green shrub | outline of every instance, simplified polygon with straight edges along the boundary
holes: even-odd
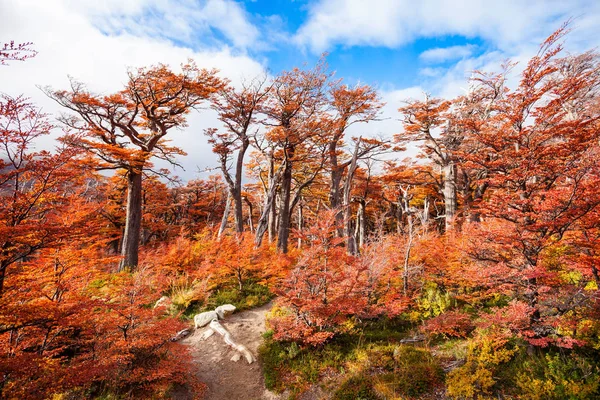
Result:
[[[547,353],[542,357],[530,358],[521,365],[521,370],[517,375],[516,385],[519,389],[518,397],[527,400],[583,400],[600,398],[600,368],[596,360],[587,359],[583,356],[573,352],[567,355],[558,353],[554,354]]]
[[[369,350],[370,366],[372,373],[383,371],[374,378],[374,385],[375,391],[380,397],[388,399],[392,398],[417,397],[429,393],[435,388],[443,385],[444,374],[440,365],[428,350],[414,347],[409,345],[387,346],[383,348],[374,348]]]

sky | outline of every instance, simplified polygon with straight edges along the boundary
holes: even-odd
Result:
[[[408,99],[421,97],[425,92],[449,98],[463,93],[473,70],[495,71],[506,60],[516,61],[522,66],[537,50],[540,43],[567,20],[571,20],[572,31],[565,40],[566,52],[576,53],[598,47],[600,43],[597,26],[600,21],[600,0],[452,0],[127,0],[0,0],[0,42],[33,42],[38,54],[35,58],[0,67],[0,91],[13,96],[24,94],[54,117],[63,111],[36,87],[49,86],[55,89],[68,89],[69,75],[85,83],[95,92],[107,94],[120,90],[126,81],[126,69],[164,63],[176,68],[190,57],[202,67],[216,68],[235,85],[265,73],[272,75],[296,67],[312,67],[324,52],[331,70],[348,84],[369,84],[376,88],[385,104],[380,121],[352,128],[356,134],[390,136],[402,130],[397,110]],[[206,174],[205,169],[217,164],[203,133],[206,128],[221,126],[213,112],[208,109],[190,114],[187,128],[170,134],[173,142],[189,154],[180,160],[185,170],[177,169],[173,173],[186,180]],[[55,143],[48,137],[37,144],[38,149],[51,149]],[[513,83],[519,78],[517,66]]]

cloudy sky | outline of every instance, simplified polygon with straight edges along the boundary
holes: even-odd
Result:
[[[119,90],[125,82],[127,68],[163,63],[176,67],[190,57],[203,67],[214,67],[235,83],[265,73],[273,74],[298,66],[313,65],[323,52],[328,52],[328,63],[337,76],[350,84],[367,83],[377,88],[386,103],[384,121],[361,127],[368,134],[390,135],[399,130],[397,109],[407,98],[420,96],[424,91],[441,96],[453,96],[462,92],[472,70],[495,70],[506,59],[524,62],[535,52],[538,44],[570,17],[573,30],[566,40],[566,50],[573,53],[597,47],[600,43],[597,26],[600,21],[600,0],[503,0],[499,1],[473,0],[254,0],[243,1],[223,0],[0,0],[0,43],[33,41],[39,54],[34,59],[0,68],[0,91],[13,95],[24,93],[49,113],[56,115],[61,111],[37,89],[36,85],[49,85],[57,89],[67,88],[69,75],[87,83],[92,90],[103,93]],[[204,128],[219,126],[215,116],[208,110],[189,116],[189,128],[171,135],[174,142],[189,153],[182,162],[186,170],[174,172],[187,179],[194,177],[198,170],[214,164],[212,155],[203,135]],[[38,144],[39,148],[52,147],[52,142],[47,140]]]

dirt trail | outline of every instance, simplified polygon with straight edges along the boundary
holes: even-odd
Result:
[[[276,400],[280,397],[266,390],[264,384],[261,368],[257,361],[249,365],[243,357],[236,362],[230,360],[237,352],[225,344],[222,337],[216,333],[207,339],[202,341],[201,336],[206,328],[199,328],[180,343],[191,347],[196,366],[198,378],[208,386],[205,400]],[[220,323],[229,330],[236,342],[245,345],[256,358],[258,348],[263,340],[262,335],[265,331],[265,316],[272,306],[270,303],[261,307],[231,315]]]

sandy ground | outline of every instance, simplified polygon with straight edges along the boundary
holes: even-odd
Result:
[[[202,341],[201,336],[206,328],[201,328],[180,342],[192,348],[192,353],[197,366],[198,378],[208,386],[205,396],[205,400],[276,400],[281,398],[265,389],[262,372],[259,362],[248,364],[243,357],[238,361],[230,361],[237,352],[225,344],[221,336],[216,333],[207,339]],[[221,324],[231,333],[235,341],[246,346],[257,359],[257,350],[263,340],[262,335],[265,331],[265,316],[272,306],[270,303],[261,307],[228,316]]]

